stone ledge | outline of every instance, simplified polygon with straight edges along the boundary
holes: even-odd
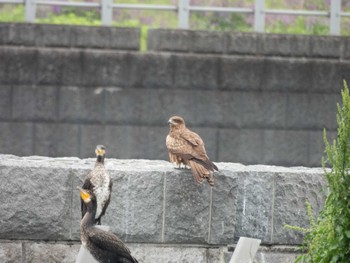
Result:
[[[331,58],[340,59],[349,59],[349,42],[347,37],[323,36],[296,35],[280,34],[239,33],[187,30],[158,29],[152,29],[149,31],[148,48],[152,51],[179,52],[217,54],[244,54],[268,56],[305,57]]]
[[[180,245],[169,245],[142,243],[127,243],[126,245],[130,248],[132,255],[136,257],[141,263],[164,263],[179,262],[196,263],[200,262],[221,263],[228,263],[232,254],[232,247],[220,246]],[[0,262],[29,262],[33,263],[50,262],[56,262],[71,263],[75,262],[80,246],[80,242],[35,242],[28,240],[12,241],[14,240],[0,240]],[[273,247],[260,246],[254,262],[259,263],[290,263],[294,258],[300,254],[298,247]]]
[[[61,25],[39,24],[13,23],[0,23],[0,45],[18,45],[44,47],[71,47],[88,48],[107,49],[130,50],[139,50],[140,44],[140,30],[137,28],[122,28],[99,26],[83,26]]]
[[[262,239],[262,244],[299,245],[302,241],[302,235],[283,228],[284,223],[307,227],[309,223],[305,206],[306,199],[311,203],[315,216],[323,205],[324,197],[320,190],[326,186],[322,169],[298,167],[290,168],[273,166],[255,165],[246,166],[241,164],[227,163],[216,163],[220,170],[216,175],[216,187],[212,189],[206,184],[197,186],[194,182],[190,171],[174,169],[171,164],[165,161],[106,159],[106,167],[111,175],[114,186],[110,205],[105,217],[102,221],[127,242],[199,244],[225,245],[230,244],[240,236],[244,236]],[[80,215],[79,194],[75,187],[81,185],[85,176],[94,164],[94,159],[64,158],[52,158],[36,156],[20,157],[9,155],[0,155],[0,198],[7,201],[1,204],[0,208],[3,213],[0,226],[0,236],[4,239],[62,240],[79,240],[79,227]]]

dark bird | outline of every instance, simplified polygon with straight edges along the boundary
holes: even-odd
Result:
[[[112,186],[112,182],[110,176],[105,169],[104,165],[105,153],[105,147],[102,145],[97,145],[95,151],[97,158],[94,169],[87,175],[84,181],[82,188],[89,190],[96,196],[97,202],[97,207],[95,215],[95,223],[101,225],[101,218],[105,213],[110,201]],[[87,211],[86,203],[81,199],[81,207],[82,219]]]
[[[78,187],[80,191],[80,196],[83,201],[86,205],[86,212],[80,223],[81,241],[83,245],[98,262],[103,263],[139,263],[133,256],[132,258],[130,251],[120,239],[114,234],[110,232],[105,231],[95,226],[95,220],[97,205],[96,197],[92,191],[82,189]]]
[[[185,122],[183,118],[178,116],[173,116],[168,121],[170,128],[169,134],[167,136],[166,140],[166,144],[169,154],[170,162],[175,163],[179,168],[182,164],[186,166],[188,165],[191,167],[192,173],[194,178],[197,183],[202,183],[205,178],[211,186],[214,186],[214,178],[213,174],[214,170],[218,170],[217,166],[210,160],[206,153],[204,143],[200,136],[194,132],[186,128]]]

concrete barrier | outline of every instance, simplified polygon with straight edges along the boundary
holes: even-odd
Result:
[[[336,138],[336,103],[340,101],[340,91],[343,85],[343,79],[350,81],[350,41],[347,37],[281,35],[175,30],[150,30],[149,35],[149,52],[138,52],[140,33],[138,29],[103,27],[66,26],[31,24],[0,24],[0,152],[22,156],[41,155],[54,157],[67,156],[89,157],[95,144],[109,145],[110,157],[128,159],[138,158],[167,160],[165,137],[168,132],[167,121],[174,114],[183,115],[188,126],[203,137],[210,158],[215,161],[275,165],[320,167],[324,146],[321,132],[326,128],[330,139]]]
[[[113,231],[126,242],[134,244],[143,251],[147,251],[146,243],[163,251],[169,249],[175,253],[179,250],[179,255],[194,245],[196,253],[204,253],[207,258],[212,250],[223,258],[228,245],[232,245],[241,236],[261,239],[263,247],[261,253],[278,254],[270,250],[264,250],[264,246],[300,246],[302,239],[302,234],[286,229],[282,225],[287,224],[309,227],[309,222],[306,212],[305,202],[310,201],[315,217],[323,204],[326,186],[322,169],[298,167],[291,168],[257,165],[248,166],[231,163],[216,163],[220,170],[215,176],[217,186],[212,189],[206,184],[196,185],[189,170],[175,170],[170,163],[163,161],[106,159],[106,166],[112,178],[113,188],[111,202],[102,223],[110,226]],[[0,197],[3,201],[0,206],[2,212],[0,228],[0,250],[7,251],[4,258],[19,257],[43,257],[42,247],[59,251],[60,247],[68,253],[69,260],[60,262],[69,262],[79,249],[80,200],[76,186],[80,186],[86,174],[94,166],[94,159],[32,157],[20,157],[9,155],[0,155]],[[149,260],[156,255],[151,256],[137,252],[147,262],[158,262]],[[297,252],[289,251],[292,257]],[[21,255],[17,255],[21,250],[25,250]],[[40,262],[27,260],[23,262]],[[208,262],[225,262],[212,260]],[[30,252],[33,247],[36,252]]]

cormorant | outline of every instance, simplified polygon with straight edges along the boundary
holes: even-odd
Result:
[[[98,262],[103,263],[139,263],[133,256],[132,258],[130,251],[120,239],[114,234],[110,232],[105,231],[95,226],[95,218],[97,206],[96,198],[93,192],[88,190],[83,189],[78,187],[80,194],[81,198],[86,205],[87,210],[84,216],[81,221],[80,225],[81,235],[81,241],[83,245]]]
[[[97,158],[94,169],[87,175],[83,184],[82,188],[92,191],[96,197],[97,203],[97,208],[95,220],[95,224],[101,225],[101,218],[105,213],[110,201],[111,192],[112,186],[112,182],[110,176],[105,169],[104,165],[105,153],[105,146],[101,145],[97,145],[95,151]],[[85,202],[81,199],[81,208],[82,218],[83,218],[87,210]]]

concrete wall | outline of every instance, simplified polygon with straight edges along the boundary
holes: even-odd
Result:
[[[150,30],[148,41],[149,52],[139,53],[139,30],[103,27],[90,27],[14,24],[0,24],[0,152],[23,156],[30,155],[91,157],[96,144],[105,144],[108,148],[108,156],[118,158],[142,158],[167,160],[165,137],[168,131],[166,122],[171,115],[178,114],[184,116],[189,127],[201,135],[205,141],[208,153],[212,160],[257,164],[319,166],[323,149],[322,130],[326,127],[330,138],[334,138],[336,129],[336,103],[340,101],[340,93],[343,79],[350,80],[350,38],[257,34],[220,33],[214,32],[170,30]]]
[[[262,248],[258,257],[260,261],[274,263],[289,262],[299,253],[298,248],[302,241],[302,234],[284,228],[284,223],[305,227],[309,226],[305,203],[307,199],[311,204],[316,217],[323,204],[326,184],[321,168],[289,168],[258,165],[252,166],[230,163],[217,163],[220,171],[215,174],[216,187],[212,189],[206,184],[196,185],[189,170],[175,170],[170,163],[163,161],[106,159],[106,166],[112,178],[113,188],[111,202],[102,223],[111,226],[112,230],[126,242],[131,244],[132,249],[143,262],[171,262],[171,255],[176,255],[180,262],[202,262],[223,263],[229,258],[231,245],[237,241],[240,236],[258,238],[262,240]],[[53,262],[74,262],[79,246],[80,201],[77,186],[81,185],[85,176],[95,163],[93,159],[33,157],[20,157],[9,155],[0,155],[0,205],[0,259],[22,258],[24,262],[41,262],[49,254]]]

